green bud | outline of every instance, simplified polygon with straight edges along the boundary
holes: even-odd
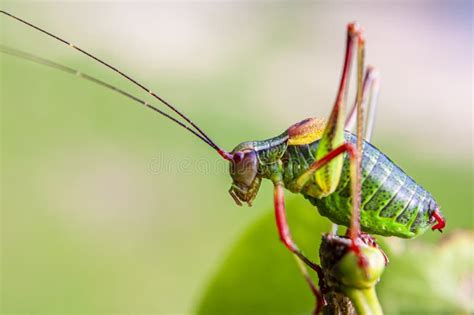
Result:
[[[333,277],[339,280],[340,284],[346,287],[361,289],[367,289],[375,286],[379,279],[385,268],[385,258],[380,249],[374,247],[370,247],[365,245],[361,245],[360,248],[366,263],[364,267],[360,266],[359,262],[359,258],[354,252],[349,250],[335,266],[331,271]]]
[[[362,256],[363,262],[363,266],[361,266],[361,257],[355,254],[352,249],[352,241],[347,237],[328,234],[323,236],[320,251],[321,265],[322,267],[324,295],[328,304],[323,310],[324,314],[347,314],[370,315],[379,315],[384,314],[376,295],[375,286],[379,281],[385,267],[386,261],[384,253],[378,247],[367,245],[374,243],[369,241],[367,236],[357,240]]]

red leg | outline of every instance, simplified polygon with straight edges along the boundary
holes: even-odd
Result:
[[[286,215],[286,211],[284,201],[284,192],[282,183],[276,182],[274,188],[274,204],[277,227],[280,239],[284,244],[296,257],[300,269],[317,301],[315,313],[313,314],[318,314],[324,304],[324,300],[319,290],[317,289],[307,271],[303,262],[317,272],[319,278],[321,279],[322,271],[321,267],[310,260],[301,252],[293,240],[291,234]]]
[[[345,107],[349,82],[351,65],[359,34],[360,34],[360,28],[357,23],[350,23],[347,29],[346,48],[342,72],[338,90],[335,102],[319,143],[315,156],[316,160],[319,160],[336,148],[344,143]],[[329,194],[334,192],[339,182],[343,161],[341,157],[333,160],[327,164],[315,174],[317,183],[321,191],[325,194]]]
[[[359,220],[360,210],[360,182],[358,179],[360,165],[358,162],[358,151],[352,144],[344,143],[343,144],[331,151],[324,157],[314,162],[303,175],[298,178],[298,185],[303,187],[307,180],[319,169],[344,152],[348,153],[350,160],[350,166],[351,186],[353,207],[351,215],[351,221],[349,233],[352,243],[351,250],[353,250],[359,258],[359,266],[365,266],[366,262],[356,241],[360,233],[360,224]]]
[[[365,120],[364,134],[363,135],[365,140],[370,142],[373,130],[375,115],[377,104],[377,100],[380,83],[379,73],[377,69],[369,66],[366,71],[363,84],[362,93],[362,106],[367,112],[367,117]],[[350,110],[347,118],[345,124],[345,130],[353,130],[355,122],[357,105],[357,99],[356,99]]]
[[[363,110],[362,106],[363,90],[363,79],[365,50],[365,38],[362,29],[358,34],[357,73],[357,88],[356,105],[357,117],[356,121],[357,125],[357,130],[356,134],[357,138],[356,149],[356,154],[352,154],[350,157],[351,161],[351,173],[352,195],[352,205],[353,207],[351,215],[350,236],[352,243],[351,248],[359,258],[358,262],[361,267],[365,267],[368,263],[362,254],[359,246],[356,241],[358,239],[360,232],[360,207],[361,185],[361,179],[362,175],[361,170],[361,165],[363,141]]]
[[[432,230],[439,230],[441,233],[442,231],[446,224],[446,222],[444,218],[441,214],[437,208],[432,214],[431,217],[435,219],[437,223],[437,224],[432,227]]]
[[[289,250],[296,255],[311,268],[316,271],[320,270],[320,267],[305,256],[304,255],[294,242],[292,238],[287,220],[285,207],[284,202],[284,194],[283,185],[280,183],[275,183],[274,190],[274,204],[276,220],[278,230],[280,239]]]

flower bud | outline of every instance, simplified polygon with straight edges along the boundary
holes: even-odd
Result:
[[[375,286],[379,279],[385,268],[385,258],[380,249],[365,245],[360,245],[360,249],[365,263],[362,267],[359,262],[359,258],[353,251],[349,250],[346,253],[336,264],[331,271],[333,277],[339,280],[343,286],[361,289],[367,289]]]

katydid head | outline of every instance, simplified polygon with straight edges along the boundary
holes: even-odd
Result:
[[[261,176],[258,175],[258,170],[259,164],[257,152],[251,147],[239,145],[231,152],[232,159],[230,159],[230,166],[229,170],[233,181],[231,188],[228,191],[238,205],[242,205],[242,202],[247,202],[250,207],[258,192],[261,182]]]

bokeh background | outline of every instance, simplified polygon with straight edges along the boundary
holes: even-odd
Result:
[[[241,235],[261,217],[271,217],[271,184],[265,182],[253,208],[237,207],[227,193],[230,182],[225,163],[205,145],[172,123],[116,94],[70,75],[1,54],[1,312],[7,314],[124,314],[189,314],[195,311],[215,275]],[[128,3],[82,2],[1,2],[1,8],[43,27],[106,59],[174,103],[228,150],[244,140],[264,139],[278,134],[293,123],[309,116],[327,117],[334,100],[343,57],[345,24],[356,19],[365,27],[367,36],[367,61],[381,70],[382,82],[374,143],[437,197],[448,220],[447,234],[459,228],[473,230],[472,101],[472,5],[471,1],[417,2],[266,2],[250,3],[230,2]],[[1,43],[46,57],[89,73],[152,101],[142,92],[107,69],[59,43],[2,15],[0,19]],[[439,234],[429,233],[414,241],[391,241],[396,247],[411,248],[439,241]],[[314,211],[314,217],[328,225],[311,206],[288,194],[298,207],[289,212]],[[275,243],[283,258],[289,256],[278,242],[276,231],[262,229]],[[472,275],[467,282],[467,298],[472,297]],[[295,267],[283,279],[300,277]],[[423,256],[426,264],[437,259],[436,254]],[[296,289],[295,295],[308,295],[303,285]],[[464,250],[472,258],[472,242]]]

